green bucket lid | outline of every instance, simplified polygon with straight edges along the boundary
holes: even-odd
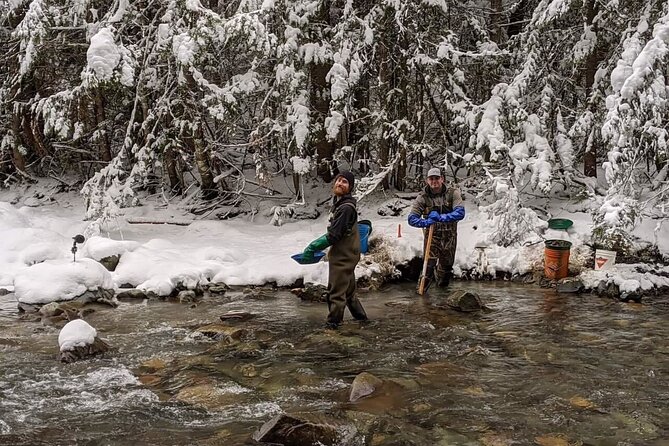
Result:
[[[573,221],[563,218],[554,218],[556,219],[552,219],[548,220],[548,227],[551,229],[560,229],[565,230],[569,228],[573,225]]]

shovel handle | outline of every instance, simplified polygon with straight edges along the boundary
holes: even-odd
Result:
[[[418,291],[418,295],[423,295],[425,290],[425,286],[426,276],[431,247],[433,236],[434,228],[434,224],[429,227],[429,228],[427,241],[425,245],[424,259],[422,273],[420,279]]]

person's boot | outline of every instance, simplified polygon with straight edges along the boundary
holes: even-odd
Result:
[[[449,286],[452,276],[453,275],[452,270],[448,270],[438,275],[437,280],[437,286],[441,288],[445,288]]]
[[[361,303],[358,298],[354,296],[347,301],[347,306],[353,318],[359,321],[367,321],[368,318],[364,309]]]

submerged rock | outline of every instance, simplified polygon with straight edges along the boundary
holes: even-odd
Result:
[[[450,293],[446,298],[446,304],[453,309],[464,312],[472,312],[484,309],[484,306],[478,294],[463,290],[458,290]]]
[[[216,340],[221,340],[227,338],[238,341],[247,333],[247,330],[241,328],[231,327],[226,325],[218,324],[210,324],[205,326],[199,327],[196,331],[206,336]]]
[[[303,446],[314,445],[333,446],[339,443],[339,431],[340,423],[312,414],[306,415],[294,415],[282,414],[276,416],[267,422],[253,435],[253,439],[259,442],[279,444],[286,446]]]
[[[354,402],[373,393],[380,388],[383,383],[383,381],[370,373],[366,372],[363,372],[356,376],[352,384],[349,399],[349,401]]]
[[[225,313],[219,317],[221,321],[228,322],[239,322],[246,321],[252,319],[257,316],[254,314],[239,310],[234,310]]]

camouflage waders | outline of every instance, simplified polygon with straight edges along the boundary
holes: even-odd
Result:
[[[435,223],[427,268],[425,288],[426,291],[435,279],[438,286],[444,287],[449,285],[452,273],[457,245],[457,221],[447,223]],[[434,194],[428,186],[418,196],[412,207],[411,212],[424,218],[432,211],[436,211],[441,214],[452,212],[456,206],[462,206],[462,199],[459,192],[455,189],[444,186],[439,193]],[[424,233],[424,253],[427,241],[429,228],[425,228]]]

